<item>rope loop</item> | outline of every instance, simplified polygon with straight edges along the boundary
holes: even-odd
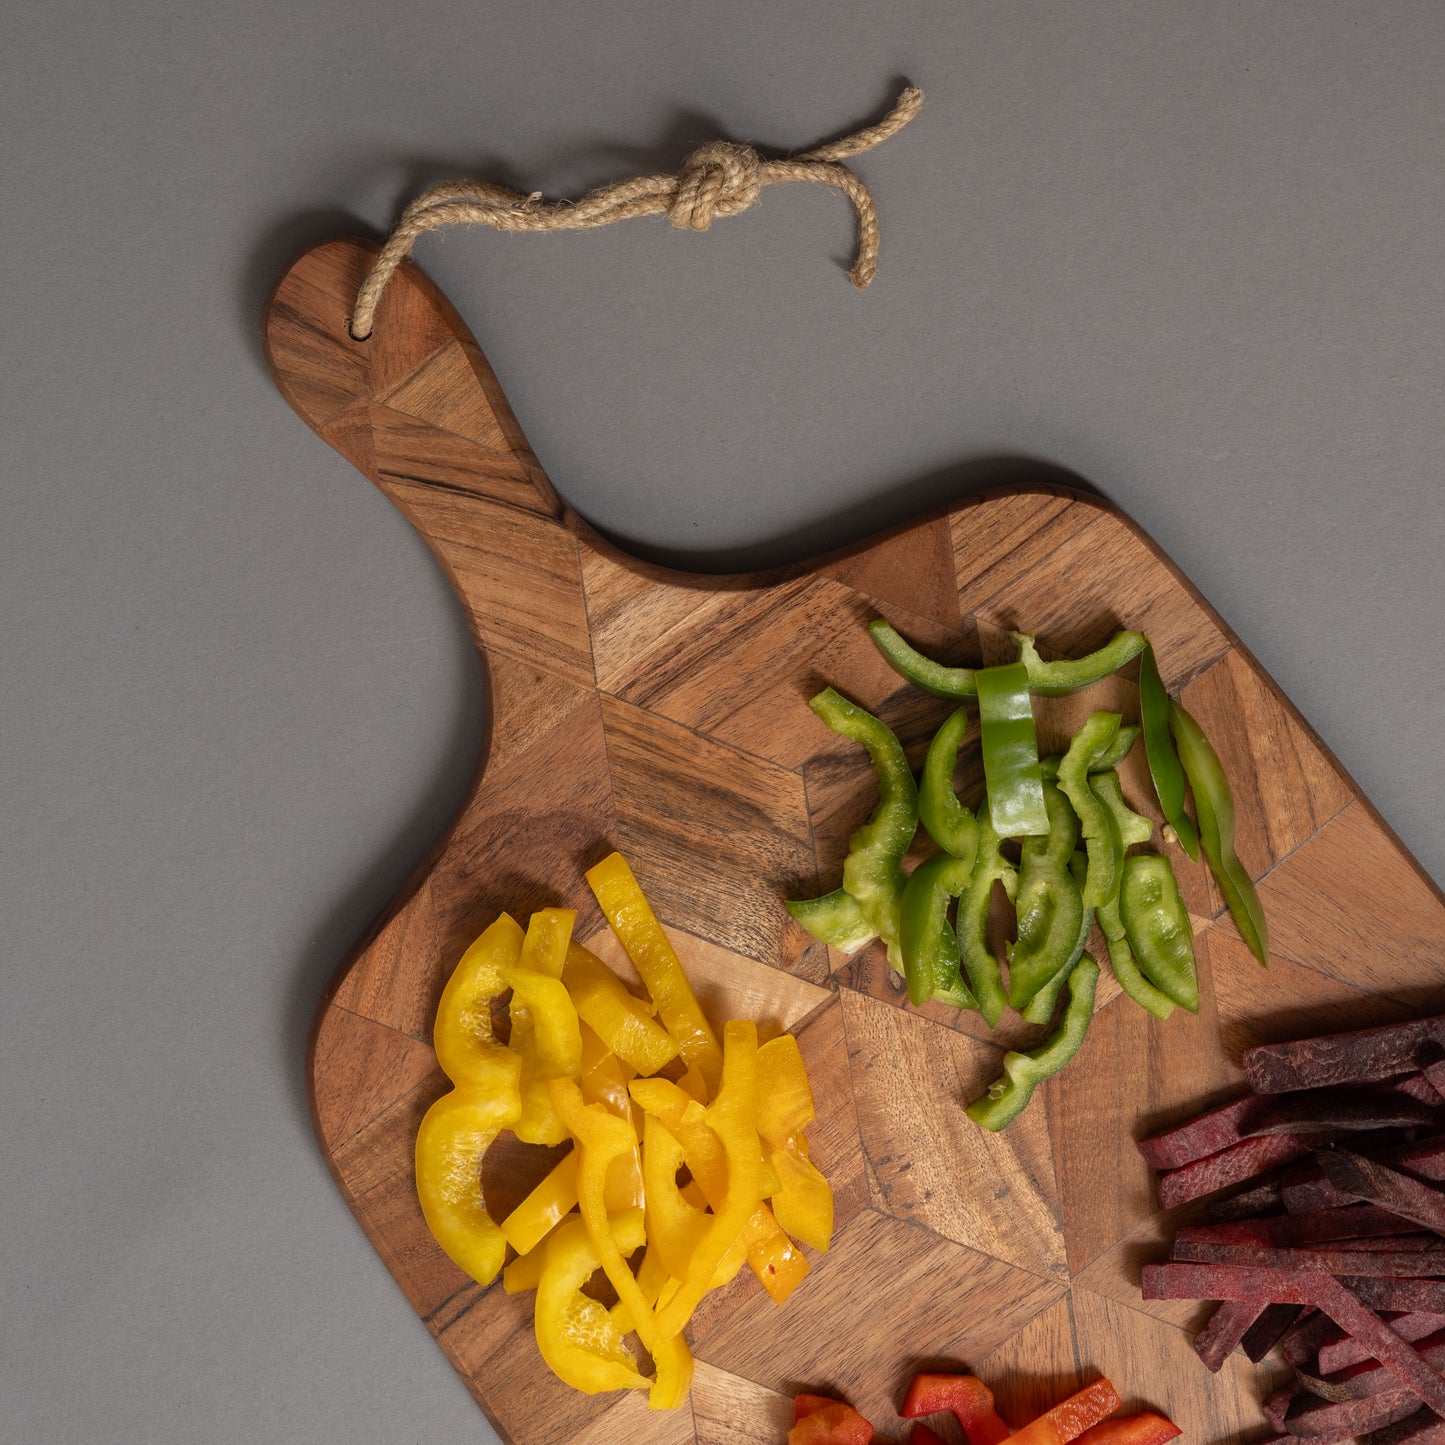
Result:
[[[878,232],[876,207],[865,184],[841,162],[876,146],[909,123],[924,103],[922,90],[908,86],[888,114],[875,125],[792,158],[764,161],[751,146],[721,140],[705,144],[688,156],[677,174],[641,177],[599,188],[576,202],[547,202],[537,193],[525,194],[500,186],[459,180],[432,187],[407,206],[359,290],[349,331],[360,342],[370,337],[378,304],[388,281],[422,234],[449,224],[483,224],[502,231],[545,232],[596,228],[634,217],[665,214],[675,228],[706,232],[716,218],[738,215],[756,204],[764,186],[788,182],[826,184],[845,193],[857,214],[857,255],[849,277],[857,289],[866,289],[877,270]]]

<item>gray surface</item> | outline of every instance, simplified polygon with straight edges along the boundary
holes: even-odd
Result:
[[[291,252],[332,232],[384,227],[423,182],[466,172],[562,194],[680,157],[716,134],[798,148],[875,116],[907,75],[930,95],[915,127],[859,163],[883,208],[883,272],[865,297],[843,279],[851,222],[836,194],[792,187],[701,237],[649,223],[559,239],[452,233],[419,254],[477,331],[553,479],[588,517],[649,553],[716,567],[792,557],[874,529],[990,476],[1063,469],[1091,482],[1152,532],[1245,639],[1436,879],[1445,878],[1441,555],[1442,303],[1445,299],[1445,6],[1421,4],[556,4],[54,3],[13,9],[1,59],[4,305],[0,906],[6,1008],[0,1014],[0,1388],[7,1441],[382,1443],[490,1437],[474,1406],[353,1225],[318,1161],[305,1116],[300,1053],[323,978],[442,826],[469,775],[482,704],[461,621],[429,556],[380,497],[303,429],[270,388],[254,336],[265,288]]]

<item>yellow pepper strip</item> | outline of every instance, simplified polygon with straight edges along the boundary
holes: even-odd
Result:
[[[697,1248],[676,1296],[658,1310],[655,1322],[657,1335],[666,1340],[683,1329],[709,1287],[715,1270],[742,1234],[759,1200],[761,1154],[755,1121],[757,1108],[757,1026],[749,1021],[731,1021],[725,1024],[721,1081],[714,1103],[706,1109],[707,1122],[717,1136],[726,1157],[727,1184],[723,1198],[714,1205],[715,1212],[704,1242]],[[708,1183],[700,1178],[705,1194]]]
[[[664,1079],[635,1080],[629,1087],[635,1101],[651,1116],[656,1116],[683,1145],[686,1164],[694,1178],[679,1191],[685,1201],[696,1206],[706,1203],[717,1209],[727,1192],[727,1155],[715,1132],[707,1123],[707,1113],[676,1084]],[[780,1304],[810,1268],[806,1260],[790,1243],[768,1205],[757,1203],[745,1231],[719,1264],[713,1288],[730,1280],[745,1259],[770,1295]],[[768,1188],[774,1168],[758,1159],[759,1193]]]
[[[575,910],[552,908],[538,911],[530,916],[520,959],[521,966],[554,979],[561,979],[576,915]]]
[[[600,1265],[583,1219],[568,1220],[547,1241],[535,1303],[535,1331],[539,1349],[548,1366],[564,1383],[587,1393],[649,1387],[623,1342],[623,1336],[605,1306],[581,1293],[581,1287]],[[641,1210],[632,1210],[613,1217],[611,1225],[616,1246],[629,1253],[641,1246],[645,1234]]]
[[[678,1082],[683,1090],[700,1103],[705,1105],[710,1101],[706,1083],[696,1065],[690,1063]]]
[[[653,1358],[658,1373],[649,1398],[651,1408],[670,1408],[685,1399],[692,1374],[692,1358],[679,1329],[664,1330],[612,1236],[605,1205],[607,1175],[613,1159],[629,1155],[637,1140],[631,1124],[610,1113],[603,1105],[585,1103],[579,1085],[567,1077],[553,1079],[547,1087],[556,1113],[575,1138],[579,1157],[578,1185],[580,1213],[601,1265],[642,1344]]]
[[[631,1156],[615,1159],[608,1171],[607,1204],[609,1214],[644,1205],[643,1163],[637,1146],[636,1129],[628,1086],[632,1070],[612,1053],[591,1028],[584,1023],[581,1027],[582,1049],[581,1086],[584,1102],[601,1104],[634,1127],[634,1144]]]
[[[779,1182],[771,1197],[773,1212],[779,1224],[788,1234],[825,1253],[830,1246],[834,1209],[831,1187],[809,1159],[803,1130],[817,1115],[799,1045],[792,1035],[781,1035],[758,1050],[758,1128]]]
[[[517,1294],[535,1290],[539,1284],[547,1242],[566,1220],[561,1221],[537,1244],[527,1253],[516,1257],[505,1268],[502,1275],[503,1286],[506,1293]]]
[[[520,1060],[506,1049],[478,1064],[468,1083],[437,1100],[424,1117],[417,1135],[415,1160],[418,1197],[430,1230],[447,1255],[479,1284],[489,1284],[502,1268],[506,1250],[506,1238],[488,1213],[481,1185],[481,1163],[499,1130],[516,1124],[521,1111]]]
[[[547,1089],[548,1081],[561,1077],[577,1080],[581,1072],[581,1041],[579,1020],[561,981],[522,967],[501,969],[502,979],[513,991],[511,1003],[511,1047],[521,1058],[521,1113],[513,1130],[523,1143],[558,1144],[567,1138],[566,1128],[552,1106]]]
[[[563,1156],[549,1173],[501,1223],[501,1230],[507,1242],[521,1256],[526,1256],[535,1248],[563,1217],[577,1206],[577,1156],[574,1150]]]
[[[643,894],[625,858],[614,852],[585,874],[597,900],[648,989],[660,1017],[686,1063],[697,1066],[711,1093],[716,1087],[721,1073],[722,1055],[717,1038],[707,1020],[669,940]]]
[[[632,994],[606,964],[574,940],[567,951],[563,978],[580,1018],[598,1033],[611,1050],[640,1074],[653,1075],[678,1054],[678,1047],[665,1028],[652,1017],[652,1006]]]
[[[504,912],[464,953],[442,993],[433,1028],[434,1045],[441,1068],[453,1082],[461,1085],[504,1048],[494,1040],[490,1001],[506,989],[500,970],[517,965],[523,945],[523,929]]]
[[[648,1115],[646,1119],[643,1146],[647,1238],[650,1245],[655,1246],[663,1264],[674,1278],[683,1278],[711,1222],[706,1212],[684,1198],[675,1180],[685,1156],[683,1147],[656,1116]]]
[[[754,1272],[775,1303],[782,1304],[811,1269],[808,1260],[793,1244],[766,1206],[760,1206],[749,1220],[745,1233],[747,1259]]]

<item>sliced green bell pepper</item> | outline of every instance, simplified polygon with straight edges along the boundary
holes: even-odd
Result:
[[[1140,726],[1126,724],[1121,726],[1114,744],[1091,763],[1089,769],[1090,776],[1114,769],[1123,761],[1140,735]],[[1041,758],[1041,770],[1045,780],[1057,781],[1059,765],[1062,761],[1062,755],[1049,755]]]
[[[1220,760],[1201,728],[1181,704],[1171,702],[1169,720],[1182,765],[1194,797],[1200,841],[1207,860],[1244,941],[1261,963],[1267,965],[1268,937],[1263,909],[1254,885],[1234,850],[1234,814],[1232,794]]]
[[[786,901],[785,906],[791,915],[817,939],[848,954],[853,954],[877,936],[873,927],[867,922],[857,901],[843,887],[828,894],[811,899]]]
[[[1119,825],[1113,814],[1092,790],[1089,781],[1089,768],[1098,757],[1110,751],[1116,742],[1121,722],[1120,714],[1099,711],[1093,714],[1074,737],[1059,767],[1058,786],[1068,798],[1081,824],[1088,857],[1088,871],[1083,893],[1084,906],[1096,908],[1116,893],[1124,851]]]
[[[1003,1060],[1004,1075],[991,1085],[986,1095],[969,1106],[966,1113],[980,1126],[996,1132],[1007,1126],[1026,1106],[1039,1082],[1063,1069],[1081,1047],[1091,1019],[1099,969],[1092,957],[1085,952],[1068,979],[1069,1000],[1059,1028],[1040,1047],[1028,1052],[1007,1052]]]
[[[900,742],[887,725],[829,687],[810,700],[810,708],[834,731],[866,747],[878,776],[879,800],[868,821],[851,836],[843,870],[843,888],[858,904],[862,917],[886,945],[890,963],[900,974],[903,970],[900,936],[900,910],[904,884],[901,861],[916,832],[918,817],[917,787]]]
[[[1191,860],[1198,860],[1199,840],[1195,825],[1185,811],[1185,776],[1170,733],[1170,701],[1161,678],[1151,644],[1144,649],[1141,660],[1139,681],[1141,721],[1144,733],[1146,753],[1153,784],[1166,822]]]
[[[995,830],[1003,837],[1042,836],[1049,832],[1049,819],[1045,804],[1027,671],[1020,663],[980,669],[975,673],[980,713],[983,762],[991,816]]]
[[[942,852],[917,865],[904,890],[901,912],[901,939],[904,970],[910,1001],[918,1005],[935,998],[962,1008],[977,1008],[977,1001],[960,976],[960,945],[947,917],[948,905],[968,885],[974,859],[962,859]]]
[[[1027,668],[1030,692],[1046,696],[1061,696],[1076,692],[1112,674],[1143,649],[1147,640],[1137,632],[1120,631],[1102,648],[1080,659],[1049,662],[1039,656],[1031,635],[1012,633],[1020,648],[1019,662]],[[877,646],[894,669],[920,689],[936,697],[963,701],[977,697],[977,669],[945,666],[917,651],[881,617],[870,623],[868,628]]]
[[[1009,953],[1009,1003],[1022,1013],[1042,988],[1077,959],[1070,957],[1078,937],[1084,910],[1081,893],[1069,870],[1079,826],[1068,800],[1054,784],[1045,784],[1043,790],[1050,827],[1046,837],[1025,839],[1021,851],[1016,899],[1017,939]]]
[[[988,801],[984,800],[977,813],[979,833],[977,857],[967,886],[960,898],[957,914],[957,934],[962,966],[984,1019],[991,1028],[997,1024],[1007,1004],[998,963],[989,945],[987,934],[992,895],[996,883],[1001,883],[1008,897],[1013,900],[1017,892],[1017,870],[1001,851],[1001,841],[991,822]]]
[[[938,846],[957,858],[966,859],[970,868],[977,852],[978,826],[973,813],[963,805],[954,789],[953,780],[958,751],[968,726],[967,708],[958,708],[940,727],[932,740],[919,781],[918,809],[920,821]]]
[[[1063,967],[1056,971],[1021,1012],[1027,1022],[1042,1024],[1052,1019],[1057,1000],[1073,970],[1083,953],[1094,924],[1095,910],[1083,906],[1080,915],[1078,930],[1066,956]],[[1069,872],[1076,888],[1081,894],[1087,868],[1086,855],[1081,852],[1075,852],[1069,863]]]
[[[1138,854],[1124,861],[1119,891],[1119,912],[1129,944],[1141,971],[1156,988],[1179,1006],[1197,1013],[1199,1006],[1198,978],[1192,943],[1192,927],[1168,858],[1161,855]]]
[[[1167,1019],[1175,1009],[1175,1003],[1146,979],[1134,961],[1120,913],[1118,895],[1097,909],[1097,917],[1107,942],[1113,973],[1123,992],[1157,1019]]]
[[[1153,822],[1129,808],[1122,795],[1121,783],[1117,771],[1111,769],[1091,771],[1088,781],[1090,788],[1098,799],[1112,815],[1119,830],[1124,848],[1148,842],[1153,834]]]

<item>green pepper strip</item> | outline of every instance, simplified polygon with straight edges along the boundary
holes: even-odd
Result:
[[[1042,836],[1049,832],[1049,818],[1044,802],[1036,734],[1026,669],[1020,664],[980,669],[976,674],[981,724],[981,741],[987,793],[994,829],[1003,837]]]
[[[1192,943],[1192,927],[1168,858],[1159,855],[1139,854],[1125,860],[1119,892],[1119,912],[1129,944],[1141,971],[1165,996],[1195,1014],[1199,1007],[1198,977]]]
[[[918,805],[920,821],[938,846],[957,858],[966,859],[970,868],[977,852],[978,840],[978,825],[973,813],[960,801],[953,785],[958,751],[967,729],[968,722],[967,709],[959,708],[940,727],[932,740],[920,778]]]
[[[1094,760],[1112,748],[1120,727],[1120,714],[1094,712],[1074,737],[1059,767],[1058,786],[1068,798],[1081,823],[1088,856],[1088,871],[1083,893],[1084,906],[1096,908],[1116,893],[1124,847],[1118,823],[1111,812],[1094,793],[1089,785],[1088,770]]]
[[[1153,822],[1129,808],[1122,795],[1121,783],[1117,772],[1112,769],[1101,771],[1091,772],[1088,780],[1090,788],[1098,799],[1113,816],[1119,829],[1124,848],[1148,842],[1153,834]]]
[[[1234,851],[1234,813],[1232,795],[1219,758],[1193,717],[1179,703],[1170,703],[1170,725],[1193,796],[1203,851],[1242,937],[1261,964],[1267,965],[1268,935],[1263,909],[1251,879]]]
[[[1070,695],[1098,682],[1117,671],[1149,645],[1144,635],[1134,631],[1120,630],[1102,647],[1080,659],[1072,660],[1046,661],[1039,656],[1032,634],[1011,633],[1019,648],[1019,660],[1028,669],[1031,691],[1038,695],[1054,697]]]
[[[963,1008],[977,1008],[977,1001],[961,980],[959,943],[946,914],[951,900],[957,897],[968,884],[974,863],[942,852],[917,865],[904,890],[901,914],[901,941],[905,975],[910,1001],[917,1006],[935,997]]]
[[[865,919],[857,901],[843,889],[838,889],[814,899],[785,901],[785,906],[791,915],[818,940],[851,955],[876,937],[876,931]]]
[[[1107,942],[1113,973],[1123,992],[1148,1012],[1160,1020],[1167,1019],[1175,1009],[1174,1003],[1145,978],[1134,961],[1120,913],[1118,896],[1099,907],[1097,917]]]
[[[1050,826],[1047,837],[1026,839],[1022,846],[1016,899],[1017,938],[1009,954],[1009,1003],[1022,1013],[1046,984],[1078,958],[1071,958],[1084,910],[1080,891],[1069,870],[1079,826],[1064,794],[1053,784],[1044,784],[1044,795]]]
[[[1007,1005],[998,962],[989,946],[987,932],[993,890],[996,883],[1002,883],[1008,897],[1013,900],[1017,891],[1017,871],[1001,852],[1000,840],[991,823],[986,799],[980,806],[977,815],[979,831],[978,853],[967,887],[959,902],[957,917],[957,932],[962,966],[985,1021],[991,1028],[996,1026]]]
[[[1099,969],[1092,957],[1085,952],[1068,978],[1069,1000],[1060,1026],[1043,1045],[1029,1052],[1008,1052],[1003,1059],[1004,1076],[991,1085],[986,1095],[969,1106],[966,1112],[975,1123],[996,1132],[1007,1126],[1027,1105],[1038,1083],[1061,1070],[1079,1050],[1090,1023]]]
[[[1109,676],[1142,650],[1147,641],[1140,633],[1121,631],[1099,650],[1081,659],[1049,662],[1039,657],[1032,638],[1014,634],[1020,645],[1020,662],[1027,667],[1030,691],[1045,696],[1059,696],[1076,692]],[[945,666],[917,651],[881,617],[868,624],[871,636],[891,666],[911,683],[935,697],[962,701],[977,697],[977,669]]]
[[[1115,743],[1091,762],[1088,768],[1090,777],[1113,770],[1124,760],[1140,733],[1139,725],[1121,725]],[[1045,781],[1057,781],[1059,767],[1062,761],[1062,755],[1053,754],[1041,758],[1041,770]]]
[[[900,863],[916,832],[918,815],[917,788],[901,744],[889,728],[874,716],[829,688],[812,698],[809,706],[832,730],[863,745],[869,753],[878,777],[879,801],[868,821],[851,836],[843,870],[843,889],[856,900],[864,920],[886,943],[890,964],[901,974],[903,965],[900,943],[900,907],[905,882]]]
[[[1151,644],[1145,648],[1141,660],[1139,680],[1141,720],[1144,732],[1146,753],[1156,795],[1165,819],[1191,860],[1198,860],[1199,839],[1194,823],[1185,811],[1185,775],[1170,735],[1170,700],[1164,687]]]
[[[1022,1016],[1028,1023],[1046,1024],[1052,1018],[1058,997],[1083,953],[1094,924],[1095,910],[1081,906],[1078,930],[1065,959],[1065,963],[1039,991],[1022,1011]],[[1086,856],[1081,852],[1076,852],[1070,860],[1068,869],[1075,888],[1081,892],[1087,868]]]

